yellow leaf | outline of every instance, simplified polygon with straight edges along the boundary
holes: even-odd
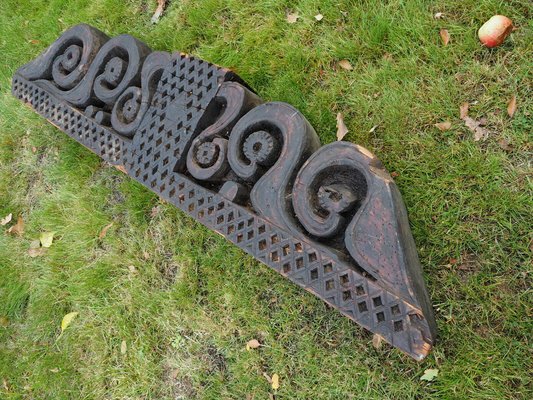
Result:
[[[49,248],[52,244],[55,232],[42,232],[40,236],[40,240],[41,246],[45,248]]]
[[[420,380],[431,381],[438,376],[439,370],[437,369],[426,369],[420,379]]]
[[[336,121],[337,129],[337,140],[341,141],[344,137],[349,131],[344,122],[343,117],[341,113],[337,113]]]
[[[353,70],[353,67],[349,61],[345,59],[344,59],[340,61],[339,61],[338,65],[342,68],[349,71]]]
[[[121,348],[120,349],[122,355],[126,354],[127,350],[127,344],[125,340],[123,340],[121,344]]]
[[[271,386],[273,390],[275,390],[279,389],[280,385],[279,380],[279,375],[275,373],[276,374],[273,374],[271,379],[272,381]]]
[[[78,312],[73,312],[66,314],[63,318],[61,323],[61,327],[62,333],[68,327],[73,320],[78,314]]]

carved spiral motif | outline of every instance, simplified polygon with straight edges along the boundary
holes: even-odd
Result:
[[[298,110],[288,104],[279,102],[273,102],[260,105],[249,112],[237,123],[230,134],[228,152],[228,160],[233,171],[241,178],[254,184],[250,198],[253,207],[258,214],[264,216],[293,231],[299,231],[293,217],[292,204],[289,200],[294,178],[300,167],[309,156],[320,147],[319,139],[314,130],[309,123]]]
[[[299,221],[308,233],[319,238],[330,238],[341,232],[346,226],[354,212],[357,204],[365,199],[367,190],[367,179],[364,172],[362,156],[352,147],[340,141],[323,147],[311,156],[298,173],[292,193],[294,210]]]
[[[129,35],[121,35],[110,39],[97,29],[81,24],[70,29],[36,60],[21,68],[20,73],[30,80],[38,80],[41,86],[54,95],[77,107],[84,108],[90,105],[98,107],[115,103],[119,96],[130,86],[139,86],[141,67],[145,58],[151,51],[148,46]]]
[[[217,181],[222,179],[229,170],[227,155],[228,142],[227,138],[231,130],[242,116],[262,101],[257,96],[237,82],[225,82],[221,86],[212,104],[212,109],[207,109],[208,120],[213,121],[208,127],[204,129],[192,143],[187,155],[187,168],[193,177],[200,180]],[[218,114],[216,110],[222,110]]]
[[[89,68],[101,47],[109,40],[109,37],[97,29],[85,24],[81,24],[75,26],[68,30],[42,54],[35,60],[27,64],[20,68],[20,73],[29,80],[46,80],[54,82],[54,88],[58,91],[69,90],[77,86],[87,73]]]
[[[141,72],[141,87],[131,86],[124,91],[117,100],[113,108],[111,115],[111,123],[113,128],[119,133],[124,136],[131,137],[139,125],[145,113],[149,107],[164,69],[169,63],[171,59],[170,54],[165,52],[153,52],[148,55],[144,61]],[[106,71],[101,78],[101,82],[106,82],[109,84],[116,84],[120,81],[124,68],[123,63],[109,64],[115,59],[111,59],[106,66]]]

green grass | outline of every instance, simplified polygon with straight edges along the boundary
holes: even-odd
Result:
[[[0,215],[22,215],[26,225],[22,238],[0,233],[0,399],[267,399],[272,390],[263,374],[279,373],[281,384],[276,399],[527,399],[532,397],[532,306],[531,277],[532,187],[531,183],[532,43],[532,6],[526,1],[465,0],[321,1],[173,0],[158,25],[149,24],[155,0],[1,0],[0,17]],[[371,335],[202,226],[100,160],[10,96],[10,79],[17,67],[35,57],[68,27],[80,22],[89,23],[112,35],[129,32],[158,50],[182,50],[235,70],[265,99],[287,101],[300,109],[315,127],[323,143],[335,141],[335,114],[342,111],[350,132],[345,139],[361,144],[377,154],[395,177],[406,204],[439,325],[439,341],[432,354],[420,364],[386,345],[378,351],[371,346]],[[519,28],[499,49],[486,50],[477,43],[476,29],[497,12],[509,16]],[[460,103],[471,102],[471,116],[487,118],[492,134],[485,142],[476,142],[458,117]],[[42,231],[56,231],[55,241],[45,256],[30,259],[26,251]],[[72,310],[80,313],[59,340],[61,318]],[[518,97],[518,111],[512,120],[506,114],[506,104],[513,93]],[[440,373],[432,383],[419,381],[426,368],[438,368]],[[247,340],[258,338],[265,346],[253,351],[244,350]],[[447,28],[452,36],[448,47],[440,43],[439,28]],[[432,125],[443,120],[452,121],[452,128],[442,133]],[[286,23],[285,12],[297,12],[301,17],[295,25]],[[340,59],[349,59],[355,70],[346,71],[336,67]],[[513,144],[512,152],[502,150],[497,141],[505,138]],[[99,231],[110,222],[114,223],[104,239],[98,239]],[[432,19],[437,11],[445,12],[445,20]],[[312,17],[319,12],[325,16],[319,23]],[[121,354],[121,342],[126,341],[127,351]]]

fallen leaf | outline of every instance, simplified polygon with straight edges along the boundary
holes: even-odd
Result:
[[[32,149],[32,153],[36,153],[37,152],[37,148],[34,146],[33,145],[31,151]]]
[[[127,174],[127,172],[126,168],[122,165],[114,165],[115,168],[125,174]]]
[[[0,220],[0,225],[3,226],[11,222],[12,218],[12,212],[5,217],[1,219]]]
[[[151,22],[154,24],[158,23],[165,9],[166,5],[166,0],[157,0],[158,5],[151,19]]]
[[[70,324],[73,320],[78,314],[78,312],[70,312],[63,317],[61,324],[61,329],[63,333],[65,330]]]
[[[318,14],[313,17],[318,21],[321,21],[322,20],[324,16],[322,14]]]
[[[434,14],[434,19],[442,19],[444,15],[444,13],[442,12],[438,12]]]
[[[488,138],[490,133],[487,129],[480,126],[479,122],[468,116],[467,116],[463,119],[465,124],[474,134],[474,141],[477,141],[484,140]]]
[[[9,319],[7,317],[3,316],[1,316],[0,319],[0,326],[5,327],[7,327],[9,324]]]
[[[465,102],[461,104],[460,109],[460,118],[463,119],[467,116],[468,116],[469,103]]]
[[[48,370],[52,373],[58,373],[60,371],[59,368],[55,368]]]
[[[439,33],[441,38],[444,45],[445,46],[447,46],[449,42],[450,38],[450,34],[449,34],[448,30],[444,29],[441,29]]]
[[[438,376],[439,370],[437,369],[426,369],[420,379],[420,380],[431,381]]]
[[[40,240],[41,246],[45,248],[49,248],[52,244],[55,232],[42,232],[40,236]]]
[[[150,254],[146,251],[143,251],[143,256],[145,260],[148,260],[150,258]]]
[[[369,131],[369,133],[372,133],[377,129],[379,125],[374,125]]]
[[[135,274],[137,271],[136,267],[132,265],[129,265],[128,268],[130,272],[130,273]]]
[[[124,339],[121,343],[121,347],[120,348],[121,354],[126,354],[127,350],[127,344],[125,340]]]
[[[106,235],[108,230],[113,226],[113,222],[111,222],[111,223],[105,226],[102,230],[99,235],[99,239],[103,239]]]
[[[392,178],[395,178],[399,176],[400,175],[399,172],[395,171],[392,171],[394,172],[390,172],[392,173],[390,174]]]
[[[44,247],[40,247],[34,248],[30,247],[28,251],[28,255],[33,258],[46,254],[47,250],[48,249]]]
[[[2,378],[3,389],[7,392],[9,392],[10,389],[7,381],[5,378]]]
[[[382,57],[384,60],[388,61],[392,61],[393,59],[393,57],[391,53],[385,52]]]
[[[273,390],[275,390],[279,389],[280,385],[279,380],[279,375],[275,373],[275,374],[272,375],[272,381],[271,386]]]
[[[382,345],[383,339],[384,338],[380,335],[376,333],[373,336],[372,342],[372,346],[377,349],[380,349]]]
[[[178,368],[174,369],[171,373],[171,378],[176,380],[179,375],[180,370],[181,369]]]
[[[443,121],[445,122],[442,122],[434,124],[434,126],[438,128],[441,131],[446,131],[450,129],[451,127],[451,122],[447,121]]]
[[[339,141],[343,140],[344,136],[348,133],[348,130],[343,120],[343,117],[341,112],[337,113],[336,121],[337,133],[337,140]]]
[[[153,218],[158,214],[160,210],[159,206],[155,206],[151,209],[150,216],[152,218]]]
[[[17,220],[17,223],[9,228],[7,231],[7,233],[20,236],[23,234],[24,230],[24,224],[23,220],[21,216],[19,216]]]
[[[30,42],[28,43],[35,45],[35,44],[39,44],[40,42],[40,40],[33,39],[28,41]]]
[[[246,345],[246,350],[255,349],[261,346],[258,340],[254,339],[253,339],[249,341],[248,341]]]
[[[513,146],[507,139],[503,138],[499,140],[498,143],[501,149],[505,151],[511,151],[513,150]]]
[[[287,22],[291,24],[296,23],[299,17],[300,16],[296,13],[288,13],[286,16],[286,18]]]
[[[514,115],[516,111],[517,107],[517,100],[515,95],[514,94],[508,103],[507,108],[507,112],[510,118],[512,118]]]
[[[353,66],[351,64],[347,59],[342,59],[344,60],[339,61],[338,65],[342,68],[346,70],[351,71],[353,70]]]

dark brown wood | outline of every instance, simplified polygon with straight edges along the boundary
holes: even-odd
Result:
[[[111,39],[95,28],[82,24],[69,29],[38,58],[18,69],[13,78],[12,92],[64,132],[153,191],[295,283],[303,287],[367,329],[382,336],[386,341],[418,360],[427,355],[435,341],[436,329],[406,211],[397,187],[378,159],[365,148],[346,142],[337,142],[321,147],[316,132],[300,112],[284,102],[263,102],[236,74],[205,61],[179,53],[152,52],[148,46],[128,35],[121,35]]]

